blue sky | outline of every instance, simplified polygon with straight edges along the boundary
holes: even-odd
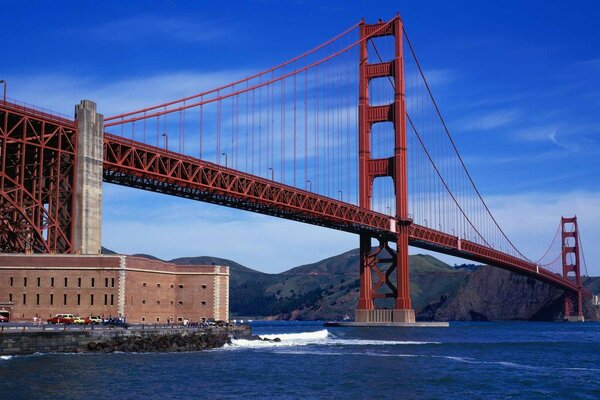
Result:
[[[589,273],[600,276],[600,251],[595,243],[600,236],[600,32],[600,6],[596,2],[522,1],[485,2],[479,1],[355,1],[101,2],[45,2],[0,0],[3,15],[0,33],[4,39],[0,78],[8,80],[8,96],[71,115],[73,107],[82,97],[94,100],[106,115],[180,97],[257,72],[306,51],[351,26],[364,16],[368,21],[387,20],[399,11],[447,122],[471,173],[504,229],[524,253],[535,259],[544,252],[561,215],[578,214]],[[224,257],[264,271],[276,272],[357,247],[359,238],[349,234],[173,198],[105,185],[104,208],[104,245],[122,253],[147,252],[166,259],[182,256],[209,255]]]

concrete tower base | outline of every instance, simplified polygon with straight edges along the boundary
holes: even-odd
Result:
[[[449,327],[449,322],[414,322],[410,323],[394,322],[388,322],[390,323],[382,322],[377,323],[369,322],[340,322],[334,321],[332,322],[326,322],[324,325],[328,327],[385,327],[408,328],[424,328],[422,327],[432,328]]]
[[[415,314],[413,309],[357,309],[355,318],[356,322],[365,323],[415,323]]]
[[[565,321],[570,322],[585,322],[585,320],[584,316],[569,316],[569,317],[565,319]]]

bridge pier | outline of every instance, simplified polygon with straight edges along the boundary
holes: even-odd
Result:
[[[361,323],[415,323],[415,314],[412,308],[409,290],[408,259],[408,241],[406,246],[403,250],[399,239],[396,245],[396,249],[391,248],[385,239],[379,239],[379,246],[372,248],[370,236],[362,234],[361,238],[360,259],[360,283],[359,302],[356,312],[355,321]],[[382,301],[387,308],[376,308],[375,299]]]
[[[101,254],[102,216],[103,143],[103,115],[96,113],[96,104],[89,100],[83,100],[75,108],[75,118],[78,130],[76,168],[75,172],[76,190],[74,202],[73,225],[73,252],[80,254]]]

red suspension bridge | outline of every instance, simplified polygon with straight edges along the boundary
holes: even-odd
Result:
[[[356,319],[365,322],[415,322],[409,291],[408,245],[492,265],[531,276],[565,290],[565,317],[583,318],[583,297],[589,294],[581,286],[581,266],[584,261],[576,218],[562,218],[549,250],[537,262],[521,253],[498,224],[462,161],[399,16],[390,21],[368,24],[361,22],[319,46],[280,65],[229,84],[188,97],[105,118],[95,112],[95,104],[84,100],[76,109],[75,121],[4,99],[0,104],[0,252],[75,253],[99,253],[101,232],[101,183],[106,182],[218,204],[354,233],[360,236],[360,295]]]

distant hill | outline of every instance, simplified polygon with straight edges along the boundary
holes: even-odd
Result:
[[[139,254],[133,254],[130,256],[137,257],[146,258],[151,260],[158,261],[165,261],[161,259],[154,256],[142,253],[137,253]]]
[[[275,275],[265,273],[249,268],[230,260],[216,257],[206,256],[200,256],[196,257],[183,257],[170,260],[169,262],[180,265],[215,265],[228,266],[230,269],[230,287],[237,287],[248,282],[261,282],[266,281],[268,282],[275,279]]]
[[[562,291],[540,281],[494,267],[469,264],[450,266],[430,255],[411,255],[409,259],[410,266],[411,296],[417,319],[445,321],[452,320],[502,320],[511,319],[534,320],[550,320],[562,318],[563,301]],[[177,258],[169,261],[181,265],[221,265],[230,267],[230,309],[232,317],[241,316],[259,318],[304,320],[332,320],[353,317],[358,300],[359,280],[359,250],[355,249],[317,262],[296,267],[277,274],[262,273],[227,259],[207,256]],[[595,293],[600,292],[600,278],[586,277],[582,283]],[[586,309],[587,317],[598,319],[599,309],[587,304]],[[379,306],[391,306],[394,303],[382,301]],[[141,254],[137,255],[155,260],[156,257]],[[107,249],[103,249],[103,254],[115,254]]]
[[[106,255],[114,255],[119,254],[111,250],[104,247],[101,247],[101,254]]]

